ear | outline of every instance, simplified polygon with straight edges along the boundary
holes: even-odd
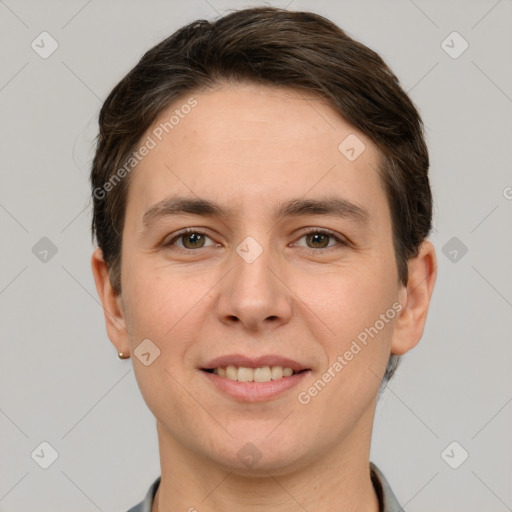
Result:
[[[102,304],[105,318],[107,333],[109,338],[116,348],[118,352],[122,352],[126,354],[130,353],[130,347],[127,333],[124,308],[121,295],[114,290],[111,284],[108,272],[108,268],[103,256],[102,250],[98,248],[93,253],[91,260],[91,265],[98,295]]]
[[[402,355],[416,346],[422,337],[432,294],[437,275],[437,263],[434,245],[426,239],[421,246],[418,255],[408,260],[408,280],[407,287],[402,288],[400,301],[403,307],[396,322],[391,345],[391,354]]]

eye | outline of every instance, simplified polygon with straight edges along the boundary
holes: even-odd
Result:
[[[312,244],[312,246],[308,246],[305,248],[315,251],[319,249],[329,249],[336,246],[336,244],[332,245],[333,244],[329,245],[329,238],[338,243],[338,245],[344,246],[348,246],[348,243],[346,241],[329,231],[321,229],[316,229],[306,232],[301,238],[306,238],[306,243]]]
[[[200,229],[194,228],[187,228],[176,234],[168,241],[164,241],[163,246],[166,247],[176,246],[179,250],[195,250],[218,245],[214,243],[206,246],[206,239],[212,240],[205,232]],[[313,229],[303,234],[299,240],[305,238],[308,245],[305,248],[317,253],[319,249],[329,249],[334,248],[338,245],[343,246],[349,246],[348,242],[342,238],[329,231],[321,229]],[[175,245],[179,240],[182,244]],[[338,242],[333,244],[329,241]]]
[[[175,235],[169,240],[164,242],[163,245],[166,247],[175,245],[175,241],[182,240],[182,244],[181,248],[178,244],[178,248],[186,250],[189,249],[193,250],[196,249],[201,249],[207,247],[205,244],[206,239],[210,239],[206,234],[206,233],[198,229],[192,228],[188,228],[183,230]]]

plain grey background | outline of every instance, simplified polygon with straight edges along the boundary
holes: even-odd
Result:
[[[145,51],[183,25],[199,18],[212,19],[229,10],[264,3],[216,0],[166,1],[7,1],[0,1],[1,75],[0,79],[1,151],[0,225],[2,234],[0,280],[1,336],[0,379],[0,511],[125,511],[143,498],[149,485],[160,473],[155,421],[143,401],[135,381],[131,360],[120,361],[107,336],[90,269],[90,210],[88,177],[99,108],[113,86],[133,67]],[[431,238],[438,252],[438,279],[423,341],[405,359],[378,404],[371,459],[383,470],[406,512],[512,511],[512,384],[511,380],[512,258],[512,0],[435,1],[417,0],[369,1],[285,0],[267,4],[321,13],[383,56],[417,105],[425,123],[431,158],[431,179],[435,202],[434,231]],[[51,50],[54,39],[59,47],[45,59],[40,54]],[[51,462],[53,450],[58,457],[46,470],[40,466]]]

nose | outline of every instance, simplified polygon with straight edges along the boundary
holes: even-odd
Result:
[[[276,328],[289,322],[293,311],[292,291],[287,284],[286,273],[282,266],[277,265],[278,259],[277,255],[271,253],[270,249],[266,249],[255,259],[247,258],[242,251],[233,253],[230,264],[232,265],[231,270],[220,283],[218,303],[218,316],[220,321],[231,326],[238,323],[245,329],[253,332]],[[254,245],[250,250],[255,250]]]

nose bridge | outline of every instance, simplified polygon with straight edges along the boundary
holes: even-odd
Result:
[[[222,321],[238,321],[251,329],[269,327],[269,322],[280,324],[289,320],[291,313],[290,295],[287,288],[281,281],[283,277],[277,278],[281,272],[278,254],[274,252],[268,234],[263,229],[260,235],[247,236],[239,245],[235,247],[230,259],[232,270],[224,281],[219,302],[219,316]]]
[[[269,293],[274,284],[270,282],[270,269],[277,258],[271,252],[270,244],[261,245],[254,237],[250,236],[245,239],[237,246],[234,254],[232,260],[235,267],[236,281],[241,284],[244,284],[244,295],[248,296],[247,292],[252,288],[259,288],[258,293]]]

